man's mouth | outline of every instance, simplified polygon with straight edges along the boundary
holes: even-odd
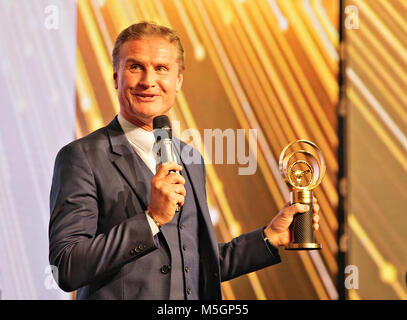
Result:
[[[136,96],[138,101],[145,102],[152,102],[156,100],[159,96],[159,95],[151,93],[136,93],[135,96]]]

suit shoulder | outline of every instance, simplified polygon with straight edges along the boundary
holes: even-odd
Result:
[[[84,153],[88,152],[91,148],[99,147],[104,144],[108,144],[107,132],[106,127],[102,127],[83,137],[76,139],[62,147],[59,151],[57,157],[58,158],[66,154],[71,154]]]

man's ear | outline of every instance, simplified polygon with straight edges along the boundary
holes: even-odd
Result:
[[[183,81],[183,73],[180,72],[177,77],[176,90],[177,94],[181,89]]]
[[[113,76],[114,81],[115,89],[118,89],[118,75],[116,71],[114,71]]]

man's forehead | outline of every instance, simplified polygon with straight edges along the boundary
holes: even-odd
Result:
[[[135,39],[127,41],[123,44],[120,51],[122,59],[126,59],[129,55],[135,58],[135,56],[144,57],[151,57],[149,58],[158,57],[163,59],[172,60],[176,61],[177,55],[177,49],[175,45],[171,43],[167,40],[162,38],[147,38],[145,39]]]

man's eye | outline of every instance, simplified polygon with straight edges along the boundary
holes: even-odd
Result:
[[[162,72],[168,71],[168,68],[165,66],[158,66],[157,69],[157,71]]]
[[[141,68],[142,67],[138,64],[132,64],[130,67],[131,70],[140,70]]]

